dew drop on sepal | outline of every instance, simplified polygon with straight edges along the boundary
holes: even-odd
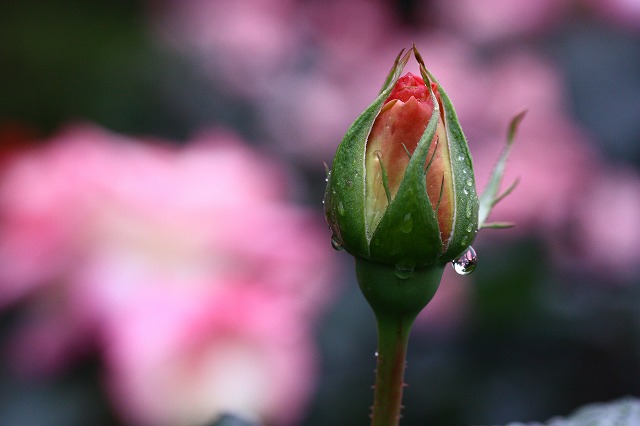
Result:
[[[467,250],[461,255],[451,262],[454,269],[458,274],[462,275],[466,275],[472,273],[476,269],[477,263],[477,255],[473,247],[469,246]]]
[[[397,278],[404,280],[410,278],[412,275],[414,270],[414,266],[411,264],[397,264],[395,267],[395,274]]]
[[[413,229],[413,221],[411,213],[407,213],[404,217],[403,221],[400,226],[400,231],[404,233],[411,233]]]
[[[338,251],[343,251],[344,249],[342,243],[338,237],[334,234],[331,238],[331,244],[333,248],[334,249]]]

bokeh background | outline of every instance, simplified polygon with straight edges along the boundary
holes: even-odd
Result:
[[[348,125],[372,101],[398,51],[415,43],[455,104],[472,150],[480,191],[504,142],[508,121],[523,109],[528,110],[510,160],[505,185],[520,177],[520,187],[494,211],[492,219],[517,223],[511,230],[483,230],[474,244],[480,260],[475,274],[461,278],[448,268],[436,298],[419,317],[410,341],[403,425],[483,425],[537,420],[568,414],[583,404],[640,395],[640,2],[636,0],[150,0],[18,0],[1,2],[0,20],[0,425],[203,425],[226,412],[268,425],[366,425],[372,397],[375,339],[374,317],[358,291],[349,255],[332,251],[322,213],[325,168]]]

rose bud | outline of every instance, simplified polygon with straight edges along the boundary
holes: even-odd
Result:
[[[401,270],[411,270],[429,265],[444,264],[457,258],[469,247],[478,230],[478,204],[472,163],[465,138],[450,100],[440,85],[427,70],[418,51],[414,47],[405,54],[398,56],[377,98],[356,120],[347,132],[336,153],[328,180],[325,198],[325,213],[333,235],[334,247],[341,248],[359,258],[392,265]],[[412,54],[420,66],[420,76],[409,74],[399,77]]]

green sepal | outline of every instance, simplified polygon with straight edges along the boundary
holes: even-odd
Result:
[[[429,86],[431,81],[436,82],[444,113],[444,120],[450,157],[454,196],[454,216],[451,236],[445,245],[446,249],[440,258],[440,262],[444,263],[454,259],[464,252],[473,241],[478,229],[478,199],[472,160],[467,141],[452,103],[450,99],[438,81],[426,68],[421,56],[416,52],[416,58],[420,65],[421,74]]]
[[[370,246],[372,259],[408,269],[434,264],[442,250],[442,243],[437,218],[427,193],[425,166],[429,148],[434,138],[437,126],[439,113],[436,107],[420,140],[405,170],[403,179],[394,198],[387,208],[371,239]]]
[[[499,190],[506,166],[509,154],[514,141],[515,136],[518,127],[526,115],[526,111],[522,111],[511,120],[507,134],[507,141],[502,151],[498,161],[493,169],[487,186],[480,197],[479,202],[478,223],[481,228],[486,228],[485,223],[494,205],[513,191],[518,183],[517,179],[503,194],[498,195]]]
[[[365,217],[365,188],[366,184],[365,163],[365,154],[368,137],[374,122],[381,108],[401,74],[410,57],[411,50],[405,53],[401,51],[386,79],[382,90],[376,99],[354,122],[348,130],[338,148],[333,162],[332,169],[327,178],[327,187],[325,195],[325,214],[331,228],[344,249],[353,255],[366,257],[370,256]]]

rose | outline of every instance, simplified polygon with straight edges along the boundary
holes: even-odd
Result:
[[[390,201],[397,193],[405,171],[434,111],[434,104],[429,91],[422,78],[409,73],[397,81],[390,95],[385,102],[373,125],[367,144],[366,155],[367,184],[366,194],[368,221],[371,228],[378,224]],[[449,156],[448,145],[439,143],[440,140],[446,141],[443,125],[443,117],[439,116],[435,137],[430,142],[426,183],[427,193],[431,204],[436,212],[442,241],[446,241],[450,233],[453,217],[451,206],[453,201],[452,186],[445,176],[450,176],[449,163],[443,160]],[[431,88],[440,104],[440,97],[435,83],[431,83]]]
[[[484,224],[492,206],[512,190],[513,186],[500,196],[498,190],[515,130],[524,113],[515,117],[510,126],[507,144],[490,178],[487,188],[479,200],[476,192],[472,163],[467,144],[451,102],[442,88],[426,68],[415,46],[408,53],[398,55],[378,97],[356,120],[347,132],[335,155],[332,171],[328,172],[325,199],[325,215],[333,232],[332,241],[335,248],[343,248],[356,257],[356,275],[361,291],[375,313],[378,335],[375,392],[371,419],[374,426],[397,425],[401,410],[404,369],[409,334],[415,318],[433,297],[438,287],[446,263],[452,260],[457,273],[466,274],[474,270],[477,259],[470,245],[480,226],[502,227],[506,224]],[[410,74],[399,78],[412,53],[419,65],[421,78]]]
[[[433,76],[428,71],[415,47],[397,58],[379,96],[354,122],[338,148],[328,180],[324,211],[334,235],[334,245],[343,248],[356,257],[392,265],[406,270],[449,262],[459,256],[472,243],[478,228],[478,201],[472,164],[467,143],[450,100]],[[400,79],[401,73],[412,53],[420,67],[421,77],[408,74]]]

